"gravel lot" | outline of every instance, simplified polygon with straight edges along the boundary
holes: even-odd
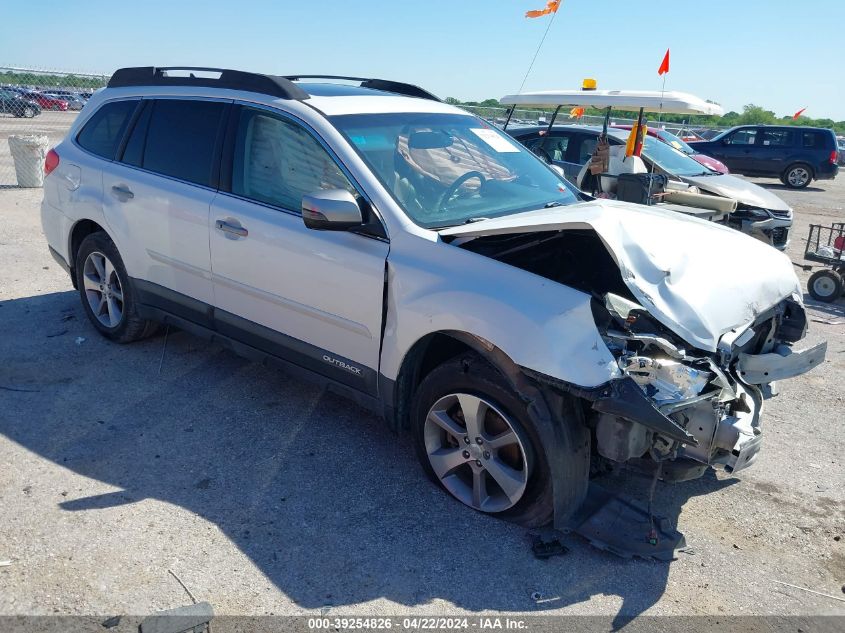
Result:
[[[658,486],[657,511],[676,520],[693,551],[670,563],[623,559],[595,550],[575,535],[566,538],[569,554],[544,562],[533,559],[523,529],[469,511],[426,482],[407,438],[390,434],[376,418],[341,399],[180,332],[128,346],[109,344],[91,328],[64,272],[50,258],[39,225],[40,190],[0,190],[0,538],[0,590],[0,614],[144,614],[189,602],[168,569],[176,572],[199,600],[207,600],[222,614],[316,614],[329,605],[333,614],[452,614],[461,613],[633,615],[845,615],[845,603],[778,584],[778,580],[845,599],[845,432],[845,302],[822,306],[808,299],[812,330],[806,342],[829,340],[828,361],[810,374],[782,384],[782,395],[767,404],[764,449],[754,467],[733,479],[713,475],[686,484]],[[796,220],[789,256],[800,263],[807,223],[845,220],[844,177],[792,193],[773,181],[759,181],[795,206]],[[613,475],[604,485],[643,496],[648,482]],[[36,121],[47,129],[51,116],[73,117],[51,112]],[[0,120],[0,146],[8,132]]]

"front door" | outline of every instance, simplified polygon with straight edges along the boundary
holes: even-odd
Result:
[[[716,157],[726,164],[732,172],[743,173],[753,173],[755,156],[759,137],[758,128],[742,128],[725,137],[721,141],[722,145],[719,149],[719,153]]]
[[[317,231],[306,228],[301,217],[301,196],[323,189],[342,188],[361,195],[331,154],[309,129],[277,112],[244,106],[232,118],[238,122],[231,153],[231,182],[224,185],[212,204],[210,218],[210,242],[217,327],[221,332],[369,394],[375,394],[380,344],[385,267],[389,246],[385,239],[347,231]]]

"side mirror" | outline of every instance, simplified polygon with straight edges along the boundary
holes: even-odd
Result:
[[[363,221],[362,213],[357,201],[351,193],[344,189],[327,189],[304,195],[303,194],[301,206],[303,221],[306,227],[315,230],[334,230],[341,231],[362,225]]]

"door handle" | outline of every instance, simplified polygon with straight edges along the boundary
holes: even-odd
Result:
[[[248,237],[248,231],[245,227],[228,223],[224,220],[217,220],[215,224],[217,229],[225,233],[239,237]]]
[[[134,194],[127,186],[123,185],[116,185],[112,186],[112,190],[113,194],[119,198],[123,198],[130,199],[134,198]]]

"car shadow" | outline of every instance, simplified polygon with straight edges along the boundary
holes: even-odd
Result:
[[[807,293],[804,293],[804,301],[805,307],[813,311],[830,315],[832,317],[845,319],[845,297],[841,297],[833,302],[821,302],[814,299]],[[808,317],[812,320],[813,316],[812,312]]]
[[[64,292],[0,302],[0,354],[1,434],[42,458],[82,476],[117,487],[119,491],[94,495],[70,492],[58,505],[66,513],[94,516],[103,509],[152,499],[177,506],[214,524],[281,592],[302,609],[359,604],[381,598],[416,608],[440,599],[468,611],[545,612],[611,595],[620,600],[615,627],[655,605],[666,590],[671,563],[637,559],[627,560],[595,549],[574,534],[565,538],[569,554],[544,561],[533,558],[525,529],[468,510],[425,479],[407,437],[391,434],[379,418],[320,388],[246,360],[180,331],[123,347],[100,338],[86,320],[76,292]],[[658,487],[654,510],[676,524],[685,503],[692,497],[724,488],[737,480],[719,480],[712,473],[697,481]],[[602,486],[645,499],[650,481],[615,473],[602,479]],[[197,561],[197,574],[226,575],[210,561]],[[106,558],[119,567],[120,553]],[[155,548],[155,530],[151,528],[149,547]],[[119,525],[103,525],[104,530],[121,530]]]
[[[798,192],[802,191],[807,192],[823,192],[826,190],[812,185],[807,186],[802,189],[794,189],[780,183],[762,182],[754,180],[755,184],[767,189],[783,191]]]

